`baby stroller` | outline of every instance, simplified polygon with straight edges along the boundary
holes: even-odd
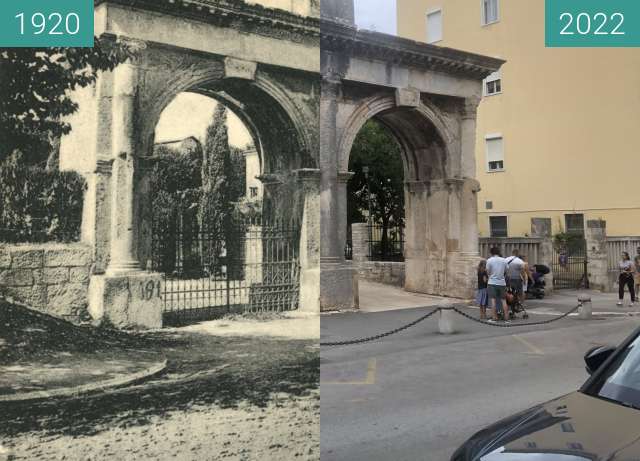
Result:
[[[538,299],[543,299],[545,295],[545,289],[546,283],[544,277],[545,275],[550,273],[550,269],[545,265],[541,264],[537,264],[532,267],[533,271],[532,272],[533,281],[530,281],[527,290],[525,294],[528,300],[532,298]]]
[[[504,300],[509,307],[509,319],[516,319],[518,314],[522,314],[522,319],[528,319],[529,317],[527,312],[524,306],[518,298],[516,291],[512,288],[508,286],[506,290],[505,298]],[[497,316],[504,321],[504,311],[500,311]]]

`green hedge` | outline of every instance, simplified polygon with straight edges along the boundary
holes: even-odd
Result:
[[[84,190],[86,186],[83,177],[74,172],[47,171],[40,167],[30,167],[22,165],[16,161],[9,161],[0,165],[0,241],[15,243],[56,241],[60,242],[77,241],[80,235]]]

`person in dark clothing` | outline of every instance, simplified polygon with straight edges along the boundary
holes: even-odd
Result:
[[[486,268],[486,261],[482,260],[479,264],[477,270],[477,282],[476,303],[480,308],[480,319],[486,319],[486,311],[488,304],[488,295],[487,291],[488,281],[488,276]]]
[[[634,276],[635,268],[634,264],[631,260],[629,254],[626,252],[622,252],[622,259],[619,264],[620,271],[619,280],[619,300],[617,304],[619,306],[623,306],[624,291],[624,287],[627,286],[630,294],[630,307],[633,307],[636,299],[635,295],[634,280]]]

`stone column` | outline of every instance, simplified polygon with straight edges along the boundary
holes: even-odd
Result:
[[[127,63],[117,67],[114,72],[114,83],[112,117],[112,146],[113,158],[111,192],[111,221],[110,258],[106,273],[110,275],[121,275],[141,270],[135,254],[134,224],[134,191],[135,147],[135,102],[138,85],[138,71],[134,65]]]
[[[320,293],[321,309],[326,310],[357,307],[357,279],[352,265],[344,260],[344,247],[346,239],[346,174],[338,174],[338,135],[337,124],[338,102],[340,95],[340,77],[330,70],[322,79],[320,106],[320,169],[321,173],[320,186],[321,246],[321,289]]]
[[[367,223],[353,223],[351,227],[352,235],[352,259],[355,265],[356,264],[369,261],[369,228]]]
[[[531,218],[531,237],[541,238],[541,242],[538,255],[538,261],[529,261],[530,264],[542,264],[548,267],[551,272],[545,276],[545,281],[546,285],[545,290],[548,294],[553,291],[553,250],[552,227],[552,222],[551,218]]]
[[[458,276],[455,284],[459,292],[458,297],[472,297],[476,286],[476,268],[480,259],[478,240],[479,239],[477,194],[480,189],[480,185],[476,178],[476,130],[477,108],[481,100],[477,96],[465,99],[462,109],[460,119],[460,175],[463,180],[457,183],[459,213],[458,254],[454,256],[460,261],[456,269]]]
[[[602,220],[587,220],[586,231],[585,236],[587,249],[588,269],[588,275],[590,288],[602,291],[610,291],[608,268],[607,236],[606,231],[606,221]]]
[[[112,164],[109,213],[110,219],[109,261],[105,274],[92,276],[89,285],[89,303],[88,310],[95,323],[126,329],[135,328],[158,328],[162,326],[162,274],[143,272],[137,259],[135,238],[136,226],[136,216],[134,211],[135,197],[135,184],[134,177],[136,164],[135,149],[138,134],[135,126],[136,110],[136,98],[138,86],[138,70],[131,62],[118,66],[113,73],[113,99],[111,109],[111,126]]]
[[[296,171],[299,186],[303,195],[303,216],[300,240],[300,263],[301,267],[300,284],[300,300],[299,309],[306,312],[319,313],[320,309],[320,206],[319,197],[320,169],[301,169]]]

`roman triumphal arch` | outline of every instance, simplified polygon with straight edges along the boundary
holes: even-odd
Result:
[[[345,261],[344,253],[347,225],[346,184],[352,174],[348,170],[351,147],[358,132],[367,120],[374,118],[386,126],[402,147],[405,175],[405,288],[410,291],[458,297],[471,296],[475,281],[475,269],[479,260],[476,194],[480,187],[475,177],[475,154],[476,114],[482,91],[482,80],[501,66],[501,60],[421,43],[383,34],[355,29],[353,22],[353,2],[349,0],[324,0],[322,4],[321,40],[321,64],[322,84],[320,117],[321,221],[321,309],[349,308],[358,306],[357,275],[350,261]]]
[[[78,92],[79,111],[71,118],[72,132],[61,141],[60,168],[78,170],[87,180],[81,240],[93,247],[94,269],[90,287],[90,312],[96,320],[102,319],[123,327],[160,326],[163,313],[158,309],[165,279],[148,264],[152,257],[151,189],[149,172],[153,167],[154,131],[162,111],[180,92],[197,92],[214,98],[238,115],[251,132],[261,165],[260,179],[264,185],[262,220],[297,223],[295,250],[276,245],[269,249],[261,242],[259,253],[270,252],[292,263],[288,274],[277,273],[274,278],[300,281],[289,290],[299,296],[299,306],[306,310],[319,311],[319,159],[318,126],[320,87],[319,0],[270,0],[246,2],[238,0],[96,0],[95,5],[95,34],[103,38],[125,42],[138,51],[134,57],[111,72],[102,73],[95,87]],[[269,291],[263,278],[276,270],[261,258],[260,280],[248,287],[243,303]],[[178,280],[174,286],[205,286],[205,275],[198,275],[198,280]],[[188,295],[199,297],[200,288]],[[229,308],[229,291],[225,299]]]

